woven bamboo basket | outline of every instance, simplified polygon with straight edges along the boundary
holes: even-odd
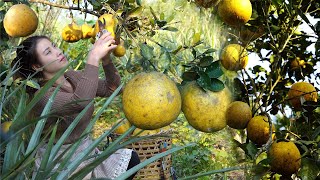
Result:
[[[135,150],[138,154],[141,162],[149,158],[162,152],[163,148],[170,149],[172,145],[172,139],[169,137],[160,137],[158,138],[153,138],[147,139],[131,144],[128,148]],[[170,169],[172,161],[171,160],[171,154],[159,159],[143,168],[139,170],[134,178],[134,179],[139,180],[152,180],[163,179],[167,180],[170,179],[171,174],[170,173]]]
[[[147,138],[129,145],[126,148],[132,149],[137,152],[141,162],[145,161],[145,160],[171,148],[172,146],[172,139],[173,138],[165,136],[167,137],[157,137]],[[143,168],[139,170],[134,178],[136,180],[170,180],[171,178],[171,169],[172,161],[171,154],[168,155],[153,162]],[[116,138],[119,135],[115,135]]]

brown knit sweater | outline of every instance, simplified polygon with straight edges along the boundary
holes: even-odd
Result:
[[[64,74],[66,78],[72,86],[72,88],[62,85],[55,98],[51,108],[51,116],[47,120],[45,128],[48,128],[56,123],[60,118],[60,122],[58,126],[57,134],[56,138],[58,139],[73,121],[76,117],[90,102],[93,98],[97,97],[106,97],[110,96],[113,92],[120,84],[120,77],[117,70],[111,62],[110,64],[103,66],[105,74],[106,79],[99,79],[99,68],[90,64],[86,64],[85,68],[82,72],[78,71],[70,70]],[[82,118],[69,137],[65,143],[71,143],[76,141],[81,135],[89,123],[94,111],[94,106],[92,105],[85,114]],[[58,84],[54,84],[35,106],[34,111],[36,116],[40,116],[41,113]]]

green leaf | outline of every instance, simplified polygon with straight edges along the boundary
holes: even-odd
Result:
[[[213,61],[213,57],[211,56],[205,56],[200,59],[200,64],[199,62],[200,67],[206,67],[210,65]]]
[[[251,142],[249,142],[246,146],[246,151],[249,156],[253,159],[254,159],[257,152],[258,152],[258,148]]]
[[[96,10],[101,9],[102,5],[101,2],[100,2],[96,0],[88,0],[88,2],[92,5],[94,10]]]
[[[140,47],[141,48],[140,51],[142,56],[147,60],[149,60],[153,58],[153,48],[149,46],[146,44],[141,44]]]
[[[36,89],[40,89],[40,85],[36,82],[33,80],[28,80],[26,84],[27,85],[31,87]]]
[[[282,0],[272,0],[272,4],[276,5],[277,7],[281,6],[282,2]]]
[[[216,62],[211,63],[211,65],[207,67],[205,71],[211,79],[212,78],[218,78],[223,75],[223,70],[222,72],[221,66],[219,61],[214,61]]]
[[[35,128],[35,132],[33,133],[27,148],[26,152],[28,153],[32,151],[38,144],[44,127],[46,122],[46,119],[48,118],[45,118],[39,121],[38,122]],[[54,91],[50,97],[47,104],[46,105],[43,110],[41,114],[41,116],[43,116],[49,114],[51,107],[54,101],[54,99],[60,89],[61,85],[61,83]]]
[[[199,42],[200,40],[200,38],[201,34],[199,33],[195,33],[192,38],[192,44],[195,44]]]
[[[261,165],[262,165],[266,166],[270,164],[271,160],[270,158],[267,158],[262,160],[258,163]]]
[[[266,71],[262,66],[258,65],[257,65],[253,67],[253,73],[266,72]]]
[[[6,150],[4,154],[2,170],[1,172],[7,172],[11,169],[12,169],[15,164],[15,159],[17,159],[18,155],[16,152],[16,151],[18,148],[19,137],[14,137],[7,145],[5,150]]]
[[[155,20],[155,22],[160,28],[165,26],[167,23],[166,21],[162,20]]]
[[[253,167],[251,171],[253,175],[254,175],[252,179],[255,180],[261,180],[264,175],[270,170],[270,168],[264,165],[259,164],[254,166]]]
[[[270,56],[270,63],[272,64],[275,60],[275,58],[273,54]]]
[[[320,133],[320,126],[318,126],[315,130],[312,136],[312,139],[316,139],[316,138]]]
[[[176,54],[182,50],[183,50],[183,48],[180,44],[176,49],[171,52],[174,54]]]
[[[310,159],[306,158],[302,158],[301,167],[301,168],[298,173],[299,177],[301,177],[301,179],[308,180],[312,180],[317,179],[317,175],[320,171],[320,168],[315,161],[315,160]]]
[[[143,7],[139,6],[141,7],[137,7],[133,9],[128,13],[128,17],[130,18],[137,17],[142,13]]]
[[[308,146],[308,145],[315,144],[316,144],[316,141],[309,141],[303,140],[299,140],[299,142],[300,142]]]
[[[142,5],[141,0],[136,0],[137,5],[141,6]]]
[[[177,28],[168,26],[168,27],[163,28],[163,30],[172,31],[173,32],[177,32],[179,30]]]
[[[197,56],[197,53],[195,49],[192,47],[191,50],[194,58],[198,57]]]
[[[172,21],[175,17],[175,13],[172,13],[166,20],[168,23]]]
[[[198,76],[199,75],[195,72],[184,72],[182,75],[182,79],[186,81],[191,81],[195,80]]]
[[[208,49],[202,54],[207,54],[212,53],[218,51],[215,49],[210,49],[212,48]]]
[[[165,16],[163,12],[161,12],[160,15],[160,20],[164,20],[164,16]]]
[[[39,169],[39,173],[37,173],[35,179],[40,179],[46,176],[46,173],[45,172],[47,169],[48,162],[51,150],[52,150],[53,145],[56,135],[57,127],[57,123],[56,123],[51,134],[51,136],[49,140],[48,145],[45,152],[43,157],[42,158]]]
[[[198,85],[203,88],[206,89],[208,89],[208,87],[211,83],[211,79],[210,78],[206,73],[202,71],[198,71],[198,75],[200,76],[197,80]]]
[[[209,90],[216,92],[218,92],[224,89],[224,87],[225,87],[223,82],[218,79],[214,78],[212,78],[211,81],[211,83],[208,87]]]
[[[152,7],[150,7],[150,11],[153,16],[155,21],[158,21],[159,20],[156,15]]]

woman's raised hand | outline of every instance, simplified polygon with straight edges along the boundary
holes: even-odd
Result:
[[[117,46],[114,39],[111,35],[111,33],[107,31],[108,32],[103,33],[96,41],[93,46],[90,52],[89,51],[88,59],[87,63],[90,64],[97,66],[99,65],[99,61],[103,58],[110,55],[110,54]]]

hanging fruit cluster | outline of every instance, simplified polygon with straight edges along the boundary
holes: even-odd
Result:
[[[119,41],[119,37],[116,37],[116,33],[115,33],[118,22],[117,18],[113,17],[115,16],[107,13],[100,16],[93,27],[87,24],[86,23],[80,26],[73,22],[64,27],[62,31],[62,39],[67,42],[73,43],[78,41],[82,39],[90,39],[90,42],[93,43],[95,42],[97,34],[101,29],[105,29],[109,32],[110,32],[112,37],[116,39],[117,45],[117,46],[113,53],[115,57],[121,57],[125,55],[126,51],[125,46],[124,48],[124,43]],[[98,22],[98,21],[102,22],[104,26],[105,27],[99,27],[101,26]]]

